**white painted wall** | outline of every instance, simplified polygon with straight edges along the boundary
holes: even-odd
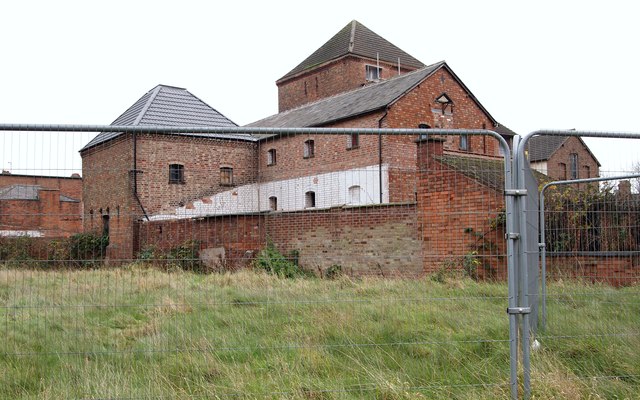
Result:
[[[246,213],[264,211],[269,211],[269,198],[273,196],[277,197],[278,211],[292,211],[305,209],[305,193],[311,191],[315,192],[316,208],[326,208],[335,206],[376,204],[380,203],[379,195],[380,185],[378,164],[367,167],[314,175],[291,179],[239,186],[227,191],[216,194],[207,198],[207,202],[198,200],[193,203],[193,208],[179,207],[173,213],[161,214],[150,216],[150,220],[156,220],[190,218],[202,216]],[[389,203],[388,165],[384,164],[382,170],[383,203]],[[359,202],[355,202],[354,196],[350,196],[350,187],[359,186]]]
[[[548,168],[547,165],[547,161],[541,161],[539,162],[534,162],[530,163],[531,168],[543,174],[547,175]]]

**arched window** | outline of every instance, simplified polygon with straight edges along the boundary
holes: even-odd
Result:
[[[360,204],[361,200],[361,187],[357,185],[356,185],[349,187],[348,191],[349,193],[349,203],[352,204]]]
[[[305,193],[305,208],[312,208],[316,207],[316,193],[313,191],[309,191]]]
[[[277,198],[276,196],[272,196],[270,197],[269,198],[269,209],[272,211],[277,211]]]

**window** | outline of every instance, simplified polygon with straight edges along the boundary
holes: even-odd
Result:
[[[366,80],[369,81],[376,81],[381,79],[382,72],[382,68],[380,67],[375,66],[371,65],[367,65],[365,66],[366,76]]]
[[[460,139],[459,146],[460,150],[467,151],[469,151],[469,136],[464,134],[462,135],[460,135]]]
[[[269,149],[267,153],[267,164],[268,166],[275,165],[276,163],[276,149]]]
[[[349,187],[349,203],[352,204],[360,204],[361,198],[361,187],[357,185],[356,185]]]
[[[184,176],[184,166],[180,164],[170,164],[169,167],[169,183],[174,184],[180,184],[185,183]]]
[[[430,129],[430,125],[423,123],[422,123],[418,125],[419,130],[420,129]],[[426,139],[428,138],[428,134],[420,134],[419,139]]]
[[[306,140],[304,143],[304,158],[310,158],[314,157],[315,153],[314,144],[314,140],[309,139],[311,140]]]
[[[314,191],[309,191],[305,193],[305,208],[312,208],[316,207],[316,196]]]
[[[224,167],[220,168],[220,185],[226,186],[230,186],[233,185],[233,168],[227,167]]]
[[[355,149],[359,147],[359,133],[355,133],[353,134],[348,135],[347,142],[347,149]]]
[[[591,171],[590,166],[584,165],[586,166],[583,166],[585,172],[584,176],[585,174],[584,178],[591,178]]]
[[[579,175],[578,168],[578,154],[576,153],[571,153],[570,156],[570,170],[571,178],[569,179],[578,179]]]
[[[276,196],[273,196],[269,197],[269,209],[272,211],[276,211],[277,209],[277,198]]]

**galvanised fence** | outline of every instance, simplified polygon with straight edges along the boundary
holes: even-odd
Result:
[[[0,178],[0,322],[1,398],[494,398],[631,395],[637,388],[637,354],[632,350],[623,364],[617,353],[594,356],[612,344],[630,350],[637,339],[638,293],[632,274],[623,282],[601,279],[588,282],[573,269],[550,261],[562,259],[547,246],[546,324],[539,322],[538,234],[537,183],[534,172],[517,177],[527,166],[516,157],[521,141],[487,131],[437,130],[270,129],[186,127],[45,126],[1,126],[3,173]],[[576,204],[566,216],[583,212]],[[606,242],[622,241],[619,231]],[[607,188],[591,187],[596,197]],[[593,365],[613,367],[604,373]],[[590,259],[599,266],[601,253]],[[577,260],[566,255],[566,265]]]

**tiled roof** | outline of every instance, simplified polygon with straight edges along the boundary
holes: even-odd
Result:
[[[562,145],[568,138],[567,136],[534,136],[528,141],[529,159],[532,162],[548,160]]]
[[[238,127],[236,124],[195,96],[185,89],[163,85],[159,85],[145,94],[114,121],[110,125],[125,126],[177,126],[222,127]],[[122,132],[101,132],[80,150],[84,150],[122,135]],[[179,134],[179,135],[247,140],[254,140],[253,136],[246,134],[225,135],[215,134]]]
[[[286,111],[249,124],[248,127],[274,127],[278,128],[295,127],[317,127],[328,123],[374,111],[387,106],[393,102],[441,67],[447,64],[440,62],[415,71],[344,93],[320,100],[316,102],[304,105],[298,108]]]
[[[514,136],[517,134],[516,133],[507,127],[501,124],[498,124],[497,126],[493,128],[493,131],[504,136]]]
[[[366,27],[357,21],[354,20],[347,25],[322,46],[293,69],[277,81],[285,79],[313,67],[341,57],[347,55],[352,55],[359,56],[375,60],[377,56],[380,60],[396,64],[400,58],[400,65],[409,66],[415,68],[422,68],[424,64]]]
[[[42,186],[37,185],[12,185],[6,187],[0,188],[0,200],[39,200],[38,193]],[[71,198],[67,196],[60,194],[60,201],[69,202],[79,202],[79,200]]]

